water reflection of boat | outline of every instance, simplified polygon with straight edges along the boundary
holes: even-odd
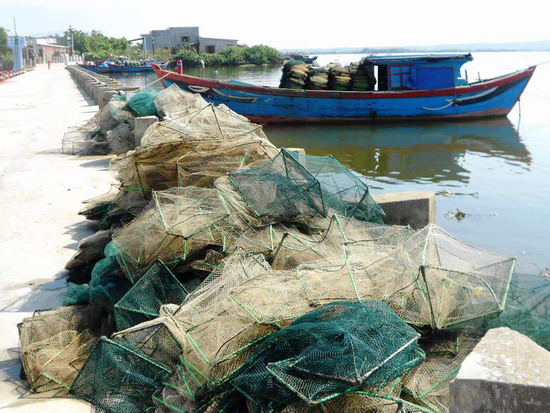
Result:
[[[331,154],[346,166],[364,175],[381,180],[387,178],[417,182],[441,182],[445,181],[468,182],[470,173],[460,163],[467,153],[471,153],[503,159],[511,165],[527,168],[531,162],[531,156],[512,124],[507,117],[482,121],[454,122],[436,122],[428,124],[361,125],[341,126],[326,125],[322,127],[311,125],[295,126],[291,128],[275,125],[265,125],[265,131],[268,137],[275,145],[285,147],[302,147],[311,155],[324,155]]]

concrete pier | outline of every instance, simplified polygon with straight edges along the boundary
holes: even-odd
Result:
[[[550,364],[550,352],[539,346],[527,337],[517,332],[507,328],[497,328],[489,331],[464,361],[457,376],[451,384],[450,399],[451,397],[450,413],[544,413],[550,411],[550,372],[548,368]]]
[[[2,226],[0,233],[0,354],[0,410],[8,412],[90,412],[90,405],[74,399],[39,399],[27,393],[25,382],[19,379],[18,334],[16,324],[36,310],[51,308],[60,305],[59,297],[65,288],[65,264],[75,252],[79,240],[95,231],[78,213],[84,200],[92,198],[108,191],[113,180],[107,172],[109,157],[82,158],[61,154],[62,138],[68,127],[85,122],[97,112],[98,106],[83,96],[63,64],[53,64],[49,71],[46,65],[39,65],[34,71],[2,81],[0,85],[0,179],[1,198],[0,219]]]

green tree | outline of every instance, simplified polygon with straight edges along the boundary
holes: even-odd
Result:
[[[248,47],[244,49],[244,58],[247,63],[254,64],[259,64],[276,63],[282,60],[282,55],[275,49],[271,47],[264,45],[258,45],[256,46]]]
[[[7,70],[13,68],[13,54],[12,49],[8,47],[7,42],[8,35],[6,30],[2,27],[0,27],[0,64],[1,70]]]
[[[107,57],[111,55],[124,54],[126,48],[127,42],[125,38],[108,37],[104,35],[98,30],[94,30],[89,34],[70,27],[64,34],[66,37],[72,39],[74,51],[79,54],[86,54],[96,56],[102,56]]]
[[[175,61],[180,59],[184,62],[184,66],[199,66],[202,58],[207,66],[232,66],[244,64],[262,64],[279,63],[282,59],[282,55],[275,49],[271,47],[263,45],[249,47],[247,46],[229,46],[214,54],[199,53],[190,48],[180,48],[174,57]]]
[[[85,33],[79,30],[74,29],[70,26],[69,29],[63,33],[68,38],[72,39],[74,52],[79,54],[83,54],[91,52],[91,48],[89,42],[89,36]]]
[[[12,50],[8,47],[7,42],[8,34],[7,36],[7,31],[2,27],[0,27],[0,55],[3,55],[8,53]]]

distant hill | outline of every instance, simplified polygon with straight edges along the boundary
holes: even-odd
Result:
[[[446,44],[423,46],[383,47],[376,47],[352,48],[348,47],[334,48],[289,49],[280,50],[283,54],[290,53],[323,54],[343,54],[356,53],[360,54],[373,53],[396,53],[419,52],[454,52],[459,51],[463,52],[478,51],[550,51],[550,40],[544,40],[546,41],[506,43],[475,43],[453,44]]]

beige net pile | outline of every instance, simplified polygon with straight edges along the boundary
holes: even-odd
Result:
[[[279,151],[267,139],[260,126],[251,123],[234,114],[207,104],[195,112],[184,114],[177,118],[152,125],[143,137],[141,146],[113,160],[110,167],[118,180],[122,190],[141,190],[145,198],[153,190],[161,190],[179,186],[209,186],[216,178],[229,172],[243,168],[254,162],[269,159]]]
[[[33,317],[25,318],[18,326],[19,331],[21,355],[24,372],[32,392],[38,393],[54,391],[59,394],[66,394],[77,374],[87,358],[91,349],[95,344],[99,336],[97,329],[98,320],[89,306],[71,306],[49,311],[37,313]]]
[[[466,335],[455,335],[449,334],[441,337],[432,338],[424,343],[423,348],[426,353],[426,360],[405,376],[402,383],[404,395],[411,401],[432,411],[441,412],[447,411],[449,407],[449,384],[457,374],[462,362],[479,341],[479,338],[470,337]]]
[[[408,302],[400,314],[405,320],[418,325],[429,325],[437,330],[457,323],[503,311],[514,268],[515,259],[476,248],[456,239],[439,227],[432,225],[428,225],[406,240],[403,246],[415,272],[415,285],[420,294],[410,295]]]
[[[129,280],[136,281],[158,258],[171,267],[179,262],[198,258],[198,254],[208,247],[218,247],[223,251],[235,236],[237,224],[232,218],[225,204],[215,189],[206,188],[186,187],[154,192],[150,206],[137,218],[114,235],[113,241],[118,253],[118,261]]]
[[[101,109],[88,122],[83,125],[73,128],[64,134],[62,142],[62,151],[64,154],[81,155],[101,155],[113,152],[116,153],[123,153],[134,147],[134,137],[133,133],[135,117],[131,112],[125,110],[126,101],[114,97],[110,102]]]
[[[319,332],[324,348],[305,349],[304,358],[278,360],[266,366],[259,366],[264,377],[271,375],[294,393],[287,405],[277,407],[285,413],[306,413],[313,407],[329,412],[370,411],[385,412],[447,411],[448,384],[477,339],[445,332],[448,327],[498,313],[504,309],[515,260],[465,245],[434,225],[415,231],[408,227],[382,225],[383,211],[372,199],[365,182],[330,156],[314,157],[278,149],[269,142],[261,128],[225,107],[208,104],[198,95],[186,94],[173,86],[155,96],[154,103],[163,121],[148,128],[141,146],[112,160],[111,169],[119,183],[110,193],[88,202],[82,213],[110,231],[99,244],[105,257],[92,268],[89,288],[81,287],[91,307],[66,307],[26,319],[20,327],[23,364],[33,392],[72,388],[72,394],[91,402],[97,409],[137,411],[141,409],[164,411],[219,411],[232,404],[226,396],[241,390],[241,410],[265,411],[262,381],[256,379],[256,360],[271,360],[268,352],[259,355],[259,347],[280,335],[294,345]],[[371,314],[386,314],[388,330],[402,323],[412,335],[403,343],[417,343],[420,330],[427,332],[416,347],[379,381],[375,380],[378,368],[407,346],[390,351],[386,360],[364,369],[363,362],[369,357],[349,358],[361,333],[363,345],[379,332],[365,333],[366,324],[353,320],[354,310],[345,311],[349,322],[342,333],[337,316],[330,330],[309,325],[313,321],[323,324],[322,310],[308,321],[308,327],[286,336],[302,318],[332,305],[361,309],[369,302],[377,302],[380,309]],[[117,320],[118,333],[98,340],[100,321],[91,317],[96,300],[107,320]],[[371,342],[364,351],[382,354],[395,341],[386,338]],[[106,125],[119,126],[121,122],[105,111],[97,116]],[[201,280],[209,273],[198,289],[187,296],[188,279],[195,277]],[[352,360],[332,371],[331,360]],[[333,388],[319,378],[329,371]],[[276,390],[268,402],[277,403]],[[337,347],[343,358],[333,356]],[[286,340],[278,351],[284,354]],[[340,388],[338,382],[352,383]]]

